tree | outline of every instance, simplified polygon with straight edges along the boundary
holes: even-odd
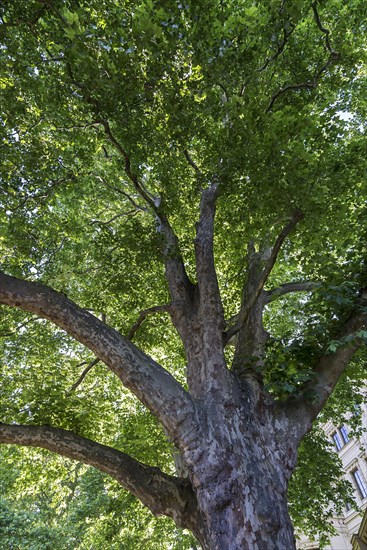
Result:
[[[360,372],[366,335],[365,204],[365,2],[351,1],[211,2],[113,1],[17,0],[1,6],[1,129],[3,136],[0,203],[2,266],[0,281],[4,391],[0,443],[43,448],[92,466],[108,474],[157,515],[169,516],[178,526],[190,530],[204,548],[294,549],[294,534],[287,507],[287,485],[296,465],[298,447],[344,373]],[[126,407],[120,383],[151,413],[150,422],[163,444],[157,455],[174,450],[177,474],[143,463],[122,437]]]

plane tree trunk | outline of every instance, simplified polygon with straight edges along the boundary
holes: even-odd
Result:
[[[204,549],[230,549],[289,550],[295,547],[293,529],[287,506],[287,490],[288,482],[296,461],[296,448],[295,441],[289,441],[284,437],[289,427],[284,419],[284,430],[282,430],[282,420],[274,413],[272,403],[265,405],[258,401],[246,398],[234,379],[234,389],[232,399],[221,403],[210,403],[200,419],[200,441],[192,442],[184,455],[205,528],[205,535],[201,542]],[[252,420],[256,412],[257,422]]]

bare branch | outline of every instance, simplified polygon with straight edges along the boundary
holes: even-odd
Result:
[[[133,339],[137,331],[146,318],[148,316],[154,313],[159,312],[165,312],[169,311],[169,304],[164,304],[166,305],[154,306],[146,309],[140,312],[138,319],[131,328],[127,336],[128,339],[131,340]]]
[[[82,373],[78,379],[71,387],[70,392],[73,391],[81,384],[88,373],[94,366],[100,362],[100,359],[96,358],[84,369]]]
[[[317,1],[314,1],[311,6],[314,14],[317,25],[321,32],[325,33],[326,44],[326,48],[329,53],[333,56],[339,57],[339,53],[335,51],[331,45],[330,40],[330,31],[326,28],[323,25],[320,19],[317,8]]]
[[[279,45],[278,43],[277,46],[277,51],[271,56],[266,59],[264,63],[261,67],[257,69],[257,72],[262,72],[267,68],[269,64],[278,58],[283,52],[287,43],[289,38],[294,31],[296,27],[294,24],[292,24],[289,31],[285,29],[283,29],[283,38]]]
[[[0,443],[44,448],[63,456],[92,466],[109,475],[134,495],[157,516],[164,515],[172,518],[181,527],[191,529],[193,522],[199,518],[195,496],[188,481],[165,474],[157,468],[148,466],[136,460],[130,456],[114,448],[98,443],[67,430],[46,426],[36,426],[8,425],[0,423]]]
[[[201,170],[193,160],[187,149],[183,149],[185,150],[183,151],[186,158],[191,167],[195,170],[198,175],[202,174],[201,173]]]
[[[186,429],[191,416],[194,412],[194,405],[189,395],[175,379],[162,367],[136,347],[127,339],[86,310],[82,309],[63,295],[43,285],[17,279],[0,272],[0,303],[13,307],[17,307],[33,313],[50,321],[66,331],[77,340],[86,346],[120,378],[123,384],[131,390],[151,411],[167,429],[175,443],[180,433]]]
[[[320,283],[309,281],[301,282],[286,283],[282,285],[277,288],[267,291],[267,303],[271,302],[286,294],[294,292],[310,292],[320,287]]]

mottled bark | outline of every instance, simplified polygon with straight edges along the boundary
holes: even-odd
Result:
[[[202,410],[200,435],[184,453],[184,458],[189,470],[190,477],[207,530],[204,548],[212,550],[290,550],[295,547],[293,531],[287,508],[286,498],[288,481],[296,461],[296,447],[284,438],[288,426],[285,418],[281,423],[273,413],[272,403],[261,404],[263,397],[244,395],[239,381],[234,376],[231,397],[214,408],[209,406]]]
[[[196,227],[195,249],[197,280],[196,307],[192,322],[192,332],[183,341],[188,361],[187,376],[190,392],[197,399],[210,399],[215,396],[225,399],[231,383],[231,376],[228,371],[223,351],[224,315],[215,267],[213,244],[215,210],[219,187],[219,183],[216,182],[202,192],[200,207],[200,217]]]
[[[252,379],[252,384],[256,386],[256,381],[261,382],[262,377],[263,359],[265,351],[265,345],[268,335],[263,326],[262,318],[263,312],[267,297],[266,293],[261,286],[265,266],[269,260],[271,253],[270,249],[265,251],[256,253],[254,246],[251,242],[248,248],[248,267],[246,281],[243,291],[241,308],[234,332],[236,335],[236,344],[232,368],[237,375],[242,378]]]

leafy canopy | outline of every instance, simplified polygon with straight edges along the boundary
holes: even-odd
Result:
[[[155,1],[16,0],[1,3],[0,90],[1,116],[0,235],[1,269],[16,276],[46,283],[107,320],[126,336],[144,309],[169,302],[155,220],[134,184],[133,174],[143,183],[148,196],[161,204],[179,238],[187,272],[195,279],[193,242],[201,186],[217,177],[224,183],[218,203],[215,239],[216,267],[226,316],[237,314],[246,267],[246,246],[252,239],[258,249],[271,245],[295,208],[303,209],[304,221],[286,243],[267,284],[269,289],[294,280],[312,280],[322,284],[318,292],[301,296],[292,294],[267,306],[266,327],[271,333],[264,378],[273,394],[287,398],[309,377],[313,358],[326,346],[337,347],[331,336],[339,321],[348,313],[358,288],[365,285],[366,200],[365,136],[366,28],[367,5],[363,0],[283,1]],[[100,363],[73,389],[84,367],[94,359],[89,352],[58,329],[23,312],[3,308],[0,315],[2,366],[1,410],[3,422],[57,425],[128,451],[136,457],[173,473],[171,448],[158,424]],[[185,360],[181,344],[164,311],[148,317],[133,337],[136,342],[185,384]],[[16,523],[33,513],[29,495],[18,479],[4,487],[1,513]],[[75,502],[68,509],[68,494],[55,490],[56,503],[35,496],[42,517],[67,507],[67,522],[85,516],[85,502]],[[46,477],[51,481],[54,466],[65,481],[77,470],[43,453],[34,455],[52,466]],[[344,415],[361,399],[341,389],[341,399],[328,407]],[[88,499],[102,480],[88,470],[77,480],[89,486]],[[303,500],[292,517],[304,528],[323,529],[299,511]],[[350,366],[351,377],[363,378],[363,354]],[[4,451],[5,478],[19,451]],[[116,490],[109,498],[102,489],[108,518]],[[12,531],[1,522],[1,535],[11,542]],[[94,544],[111,535],[96,530]],[[126,531],[123,545],[138,547]],[[32,531],[39,529],[39,518],[31,517]],[[20,491],[15,501],[6,501],[12,491]],[[57,540],[58,532],[52,519],[48,524]],[[40,528],[36,544],[42,544],[44,533]],[[305,458],[307,477],[312,464]],[[290,492],[295,504],[300,493]],[[29,511],[20,513],[19,503]]]

